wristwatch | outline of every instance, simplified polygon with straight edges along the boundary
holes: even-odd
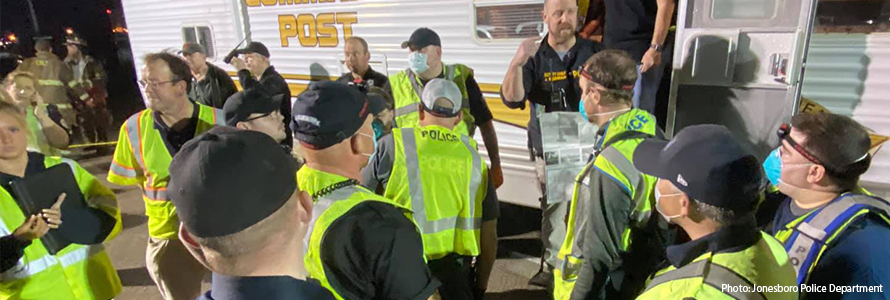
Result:
[[[651,48],[658,52],[662,52],[664,49],[663,45],[655,44],[651,44],[650,48]]]

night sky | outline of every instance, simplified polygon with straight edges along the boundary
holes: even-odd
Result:
[[[66,54],[61,44],[62,40],[65,35],[65,28],[71,28],[89,43],[91,52],[95,56],[104,58],[114,52],[114,39],[111,30],[111,18],[121,16],[119,0],[32,0],[40,29],[40,35],[54,36],[54,52],[62,57]],[[29,56],[33,54],[33,38],[35,34],[27,4],[27,0],[1,0],[0,5],[0,30],[4,36],[14,32],[19,38],[19,46],[12,50],[20,55]],[[113,14],[108,16],[105,9],[111,9]]]
[[[39,36],[53,36],[54,54],[64,59],[67,51],[64,46],[65,29],[70,28],[88,42],[89,46],[87,53],[102,62],[109,76],[108,88],[109,96],[109,107],[117,117],[124,117],[141,106],[142,102],[135,84],[135,73],[132,63],[132,55],[129,51],[129,41],[126,34],[114,34],[112,30],[114,26],[125,26],[120,0],[32,0],[40,31]],[[34,30],[28,8],[27,0],[0,0],[0,32],[5,36],[15,32],[19,41],[17,45],[4,50],[26,57],[34,56],[33,44]],[[105,11],[111,9],[110,15]]]

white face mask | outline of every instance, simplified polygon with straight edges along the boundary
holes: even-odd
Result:
[[[665,196],[676,196],[684,194],[680,192],[663,195],[662,196],[656,187],[654,190],[656,203],[655,204],[655,208],[658,213],[669,223],[671,223],[671,219],[676,218],[681,216],[681,214],[677,214],[672,216],[665,215],[662,211],[659,205],[660,201],[660,197],[661,198]]]
[[[420,74],[424,72],[429,69],[427,62],[427,55],[418,51],[415,51],[408,54],[408,67],[416,74]]]

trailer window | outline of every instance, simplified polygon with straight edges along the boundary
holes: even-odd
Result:
[[[188,26],[182,28],[182,32],[183,38],[184,43],[197,43],[205,47],[207,51],[206,55],[209,59],[215,57],[215,44],[213,38],[212,32],[210,27],[204,26]]]
[[[474,0],[475,18],[475,34],[478,39],[483,41],[487,41],[528,38],[541,35],[545,31],[542,19],[543,1],[539,0],[527,0],[523,1],[509,0]]]
[[[890,32],[890,0],[819,0],[816,13],[815,28],[815,32],[822,33],[861,33]]]

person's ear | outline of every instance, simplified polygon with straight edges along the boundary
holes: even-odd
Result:
[[[351,151],[353,155],[358,155],[362,153],[360,150],[359,140],[357,137],[360,135],[356,134],[351,137],[350,138],[350,143]]]
[[[425,111],[422,105],[423,104],[418,104],[418,111],[419,121],[423,121],[425,118]]]
[[[602,95],[599,90],[594,87],[589,87],[590,91],[589,92],[591,96],[588,97],[591,99],[593,105],[598,106],[599,106],[602,99]]]
[[[462,111],[459,110],[457,114],[455,119],[454,126],[457,126],[462,120]]]
[[[691,202],[688,196],[689,195],[684,194],[680,196],[680,199],[679,206],[680,210],[679,213],[680,217],[684,217],[689,216]]]
[[[238,122],[235,126],[236,128],[244,130],[250,130],[249,126],[247,122]]]
[[[819,183],[827,178],[826,169],[823,165],[813,165],[809,167],[807,177],[807,181],[811,183]]]
[[[185,224],[180,224],[178,235],[180,240],[185,247],[192,256],[204,266],[208,269],[213,270],[210,266],[208,262],[205,254],[202,247],[196,242],[188,232],[184,225]]]

